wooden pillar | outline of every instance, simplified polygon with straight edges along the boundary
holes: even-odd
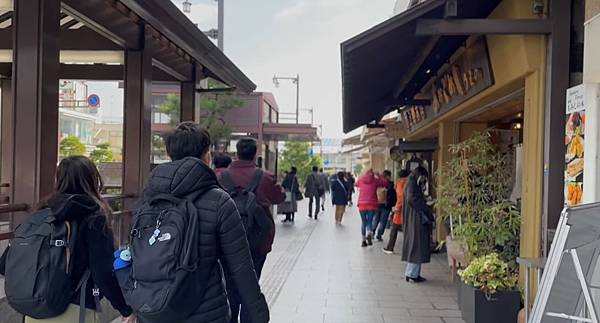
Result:
[[[444,122],[439,124],[438,133],[438,142],[437,161],[438,159],[437,167],[438,171],[445,164],[451,160],[452,155],[449,151],[450,145],[457,142],[458,133],[457,124],[453,122]],[[435,235],[438,242],[445,240],[448,233],[443,224],[443,218],[444,216],[443,211],[440,207],[436,207],[436,230]],[[444,179],[443,177],[438,177],[437,180],[438,185],[441,185]],[[439,192],[438,188],[435,192]]]
[[[196,91],[201,87],[200,82],[203,78],[201,71],[202,69],[200,65],[196,63],[194,66],[194,79],[187,82],[181,82],[181,121],[192,121],[199,122],[200,94]]]
[[[520,252],[520,257],[541,257],[542,241],[542,210],[543,158],[544,136],[544,71],[536,71],[525,78],[525,95],[523,141],[523,162],[522,195],[522,216]],[[535,291],[535,277],[530,275],[531,290]],[[524,283],[525,268],[521,267],[521,283]],[[532,298],[536,293],[531,293]],[[539,53],[543,57],[544,53]]]
[[[14,156],[14,106],[12,100],[13,95],[12,90],[12,80],[0,80],[1,98],[1,124],[0,128],[1,134],[1,155],[2,159],[1,164],[0,183],[4,184],[8,184],[12,183],[13,162]],[[2,193],[9,196],[9,202],[12,201],[12,193],[11,186],[2,189]]]
[[[13,203],[34,203],[52,191],[58,155],[58,118],[59,54],[60,0],[20,0],[15,2],[15,9],[13,19],[13,94],[14,111],[12,122],[14,126],[13,137],[14,159],[13,157],[11,180]]]
[[[181,82],[181,120],[178,121],[194,121],[195,116],[196,94],[196,86],[195,82]]]
[[[549,8],[552,21],[552,33],[548,39],[548,47],[547,68],[545,81],[546,87],[544,149],[544,159],[543,168],[544,172],[543,197],[543,227],[550,229],[556,228],[564,203],[564,166],[565,150],[564,139],[566,91],[569,86],[571,13],[571,1],[551,0]],[[544,242],[542,247],[545,255],[545,249],[549,246],[546,234],[542,238]]]
[[[123,194],[141,194],[150,174],[151,128],[151,117],[152,111],[151,107],[152,95],[152,55],[149,49],[143,48],[139,50],[127,50],[125,58],[125,100],[124,123]]]

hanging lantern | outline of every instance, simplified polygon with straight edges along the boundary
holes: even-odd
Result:
[[[192,3],[187,0],[186,0],[182,3],[183,11],[183,12],[187,13],[191,13],[191,9]]]

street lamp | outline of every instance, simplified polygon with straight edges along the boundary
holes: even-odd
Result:
[[[279,80],[290,80],[293,82],[292,83],[296,84],[296,90],[297,94],[296,99],[296,124],[300,123],[299,122],[299,90],[300,80],[299,75],[298,73],[296,77],[279,77],[275,75],[273,78],[273,82],[276,88],[277,87],[278,88],[280,84]]]
[[[192,3],[187,0],[184,0],[182,4],[182,6],[183,12],[187,13],[191,13],[191,9]]]

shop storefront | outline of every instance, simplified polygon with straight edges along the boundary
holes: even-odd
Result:
[[[506,171],[511,174],[510,198],[520,206],[522,216],[520,256],[525,257],[542,257],[546,249],[546,232],[557,219],[562,207],[564,155],[565,103],[566,90],[569,85],[569,69],[568,36],[566,54],[557,50],[556,45],[565,39],[550,29],[565,27],[557,26],[549,27],[550,18],[533,10],[531,0],[473,1],[426,1],[342,44],[342,63],[344,79],[344,123],[346,131],[365,123],[377,123],[382,116],[396,109],[400,114],[400,122],[405,131],[399,139],[408,142],[426,139],[436,140],[437,146],[432,156],[433,172],[452,158],[449,147],[470,137],[473,133],[490,129],[493,143],[506,158]],[[436,234],[438,240],[443,240],[446,232],[440,222]],[[549,2],[547,10],[558,13],[559,2]],[[449,9],[447,3],[457,4],[457,10]],[[437,217],[441,218],[444,210],[437,209]],[[436,184],[440,185],[445,178],[436,178]],[[370,79],[368,86],[358,80]],[[570,13],[568,6],[560,14]],[[412,46],[393,46],[399,43]]]

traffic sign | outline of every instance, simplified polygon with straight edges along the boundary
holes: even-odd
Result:
[[[90,107],[95,108],[99,106],[100,104],[100,97],[96,94],[92,94],[87,97],[87,102]]]

